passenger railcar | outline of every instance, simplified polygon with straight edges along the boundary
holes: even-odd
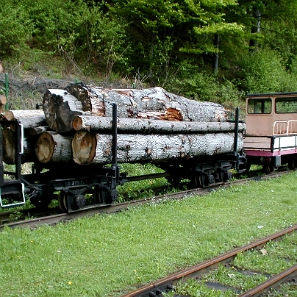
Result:
[[[289,93],[257,94],[250,94],[246,96],[246,134],[244,142],[244,150],[247,157],[248,166],[252,164],[262,164],[265,172],[269,173],[281,165],[288,164],[290,169],[294,169],[297,165],[297,92]]]

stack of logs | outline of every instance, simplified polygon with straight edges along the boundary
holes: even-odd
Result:
[[[42,163],[57,162],[74,162],[78,164],[107,164],[112,162],[112,104],[116,102],[118,111],[117,126],[118,133],[117,146],[117,152],[118,162],[155,162],[179,158],[189,158],[198,156],[228,153],[234,151],[234,123],[227,122],[227,111],[219,104],[208,102],[200,102],[192,100],[170,93],[159,87],[144,89],[107,89],[79,84],[71,84],[65,90],[57,89],[48,89],[43,98],[43,110],[14,110],[4,111],[2,115],[2,121],[13,121],[18,120],[23,125],[24,135],[22,163],[37,160]],[[3,161],[8,164],[15,164],[15,126],[10,124],[3,128]],[[243,144],[242,132],[245,128],[245,124],[239,124],[239,131],[238,150],[242,150]]]

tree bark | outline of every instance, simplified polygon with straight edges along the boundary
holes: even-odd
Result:
[[[8,111],[4,111],[4,118],[8,121],[14,121],[18,120],[22,124],[24,129],[28,129],[46,125],[45,115],[44,114],[43,110],[6,110]],[[10,125],[13,130],[15,129],[14,125]]]
[[[43,100],[43,109],[45,117],[47,124],[51,129],[60,133],[72,131],[72,127],[71,123],[74,116],[76,115],[80,115],[84,114],[82,102],[75,97],[68,93],[67,91],[58,89],[49,89],[45,94]]]
[[[71,122],[76,115],[95,115],[103,117],[112,117],[112,107],[111,103],[117,103],[118,117],[123,118],[136,118],[177,121],[221,122],[226,121],[227,116],[226,111],[222,105],[210,102],[200,102],[170,93],[159,87],[147,89],[106,89],[78,84],[74,84],[67,87],[66,90],[49,89],[44,96],[43,103],[43,108],[47,122],[50,128],[61,133],[70,131],[73,128]]]
[[[167,134],[176,133],[191,133],[224,132],[231,132],[235,130],[235,123],[229,122],[198,122],[180,121],[182,122],[174,121],[167,121],[153,120],[129,118],[117,118],[117,128],[119,132],[132,133],[169,133]],[[72,122],[73,129],[77,131],[83,130],[92,131],[111,131],[112,125],[112,117],[85,116],[81,115],[79,116],[75,116]],[[245,124],[239,122],[239,131],[243,131],[245,128]]]
[[[207,134],[186,134],[164,135],[157,134],[153,135],[133,134],[118,134],[117,145],[117,158],[119,163],[128,162],[136,162],[147,161],[156,163],[160,161],[176,159],[177,158],[191,158],[206,155],[215,155],[229,153],[234,150],[234,133],[209,133]],[[76,163],[81,164],[106,164],[112,162],[112,136],[108,134],[93,133],[85,131],[80,131],[75,134],[72,142],[73,158]],[[238,152],[243,148],[243,138],[240,137],[238,143]]]
[[[38,159],[41,163],[56,162],[68,162],[72,161],[72,152],[71,145],[72,137],[68,136],[64,136],[53,131],[48,131],[40,134],[37,141],[35,149],[35,153]]]
[[[30,128],[28,131],[29,135],[36,136],[34,135],[38,135],[49,130],[49,127],[47,126],[37,126],[39,127]]]

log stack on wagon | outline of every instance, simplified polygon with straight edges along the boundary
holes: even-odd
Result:
[[[160,162],[173,159],[184,158],[190,159],[199,156],[208,156],[229,153],[234,150],[234,136],[235,124],[227,121],[227,111],[219,104],[208,102],[200,102],[170,93],[160,87],[144,89],[108,89],[80,84],[71,84],[65,90],[57,89],[47,89],[43,99],[43,110],[24,110],[20,111],[12,110],[4,112],[3,118],[9,122],[17,120],[22,123],[24,130],[24,151],[22,162],[30,162],[36,160],[43,164],[54,162],[71,162],[83,165],[98,164],[102,165],[112,162],[112,104],[117,103],[117,154],[118,162]],[[15,147],[13,125],[9,124],[3,131],[4,163],[13,164]],[[239,138],[236,150],[240,151],[243,147],[242,133],[245,128],[245,124],[239,124]]]

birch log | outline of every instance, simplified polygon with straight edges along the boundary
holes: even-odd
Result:
[[[234,133],[210,133],[208,134],[185,134],[163,135],[157,134],[153,135],[133,134],[118,134],[117,145],[117,157],[119,163],[126,162],[132,162],[151,161],[155,162],[180,158],[189,158],[207,155],[215,155],[233,152],[234,146]],[[80,131],[75,134],[72,142],[73,158],[76,163],[81,164],[104,164],[112,162],[112,139],[111,135],[105,134],[93,133],[86,131]],[[242,149],[243,145],[243,139],[240,135],[238,142],[238,151]]]
[[[45,115],[44,114],[43,110],[6,110],[8,111],[4,111],[4,118],[8,121],[16,121],[16,120],[20,121],[24,128],[24,129],[28,129],[46,125]],[[14,125],[10,125],[13,130],[15,129]]]
[[[149,120],[145,119],[123,118],[117,118],[117,128],[119,132],[132,133],[198,133],[221,132],[231,132],[235,130],[235,123],[229,122],[205,122],[171,121]],[[85,116],[81,115],[79,116],[75,116],[72,122],[72,126],[74,130],[78,131],[83,130],[92,131],[111,131],[112,127],[112,117]],[[243,131],[245,128],[245,123],[239,123],[239,131]]]
[[[37,141],[35,149],[35,153],[38,159],[41,163],[56,162],[68,162],[72,161],[72,152],[71,145],[72,137],[68,136],[64,136],[53,131],[47,131],[40,134]]]
[[[117,103],[118,117],[123,118],[137,118],[178,121],[225,122],[228,114],[221,104],[209,102],[200,102],[192,100],[170,93],[159,87],[146,89],[106,89],[78,84],[74,84],[67,87],[67,90],[49,89],[44,96],[43,101],[43,107],[47,123],[51,129],[61,133],[70,131],[72,128],[71,122],[74,116],[83,114],[95,115],[103,117],[112,117],[112,107],[111,103]]]

